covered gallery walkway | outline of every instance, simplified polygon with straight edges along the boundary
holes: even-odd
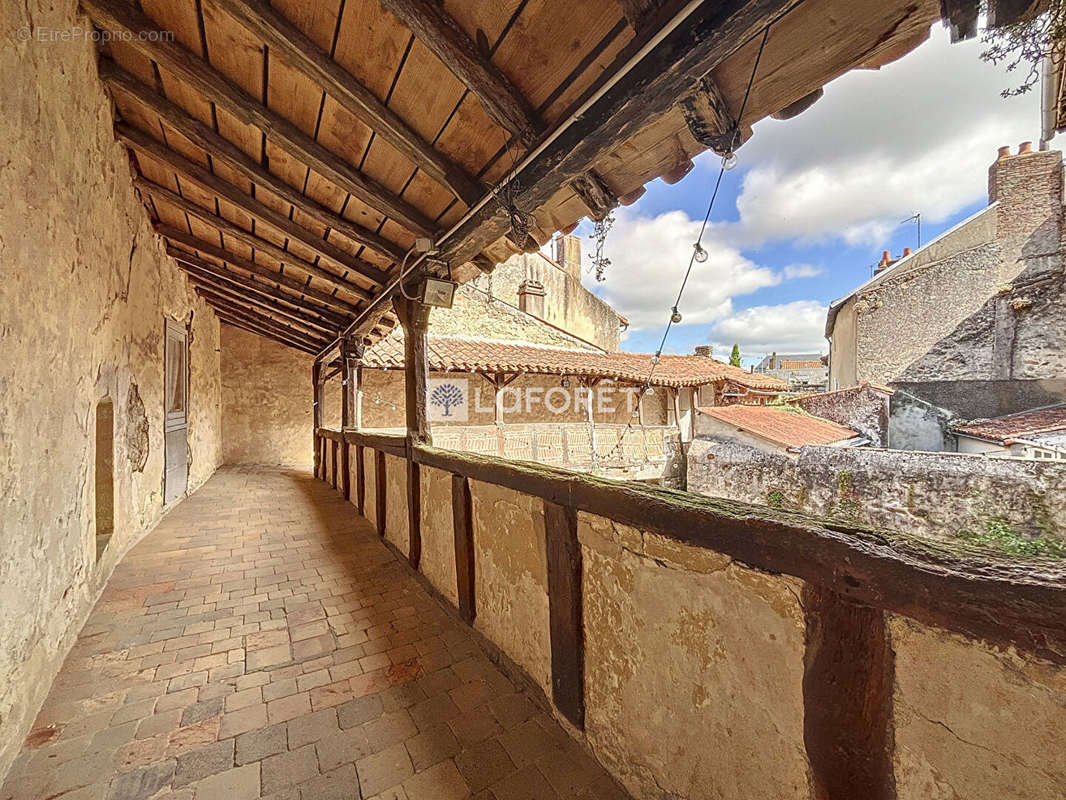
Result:
[[[299,798],[311,800],[370,798],[580,798],[598,800],[626,796],[535,701],[486,657],[470,630],[427,593],[411,569],[390,550],[358,512],[324,484],[301,472],[223,469],[177,507],[123,559],[77,640],[1,792],[1,798],[122,798]]]

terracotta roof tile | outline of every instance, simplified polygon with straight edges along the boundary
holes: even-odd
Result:
[[[749,405],[728,405],[698,408],[699,412],[778,444],[790,447],[798,447],[806,445],[823,445],[853,438],[861,434],[852,429],[821,418],[777,407]]]
[[[693,355],[664,355],[652,373],[652,355],[636,353],[606,353],[589,350],[551,348],[524,343],[429,336],[427,344],[429,367],[436,371],[530,372],[543,374],[584,375],[643,383],[652,374],[651,384],[663,386],[694,386],[726,379],[750,388],[785,391],[786,385],[778,379],[752,373],[706,357]],[[403,339],[394,332],[368,349],[363,364],[373,368],[403,368]]]
[[[1004,444],[1036,434],[1066,429],[1066,403],[985,420],[980,420],[964,425],[960,425],[953,428],[955,432]]]

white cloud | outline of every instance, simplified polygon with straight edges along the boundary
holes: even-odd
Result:
[[[735,313],[713,325],[711,329],[711,336],[716,343],[721,343],[721,347],[730,348],[734,343],[738,344],[744,355],[762,355],[772,352],[827,352],[827,344],[824,335],[827,307],[816,301],[800,300],[778,305],[755,306]]]
[[[783,273],[786,280],[816,277],[822,275],[824,271],[819,267],[807,264],[795,264],[784,267]]]
[[[935,25],[930,41],[904,58],[877,71],[854,70],[825,87],[825,96],[803,115],[788,121],[765,120],[755,125],[753,137],[739,152],[742,165],[749,166],[737,203],[740,222],[715,226],[735,243],[746,248],[777,239],[824,240],[839,236],[850,244],[868,244],[873,253],[904,219],[919,210],[931,223],[941,221],[985,197],[988,165],[995,159],[997,146],[1036,138],[1039,134],[1039,92],[1004,100],[999,92],[1018,78],[980,60],[981,42],[950,44],[945,30]],[[703,164],[713,168],[718,160],[706,159]]]
[[[631,209],[620,209],[616,215],[616,221],[607,238],[605,250],[611,261],[599,294],[629,319],[634,331],[665,325],[675,301],[699,231],[700,221],[691,219],[682,211],[672,211],[653,218],[640,216]],[[746,258],[737,249],[704,239],[709,258],[705,262],[696,264],[691,274],[680,308],[686,324],[710,323],[732,313],[732,298],[778,284],[782,279],[781,275]]]

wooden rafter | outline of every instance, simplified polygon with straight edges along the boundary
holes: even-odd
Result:
[[[83,0],[82,6],[98,26],[122,35],[122,41],[137,49],[141,54],[170,71],[241,122],[258,128],[268,139],[295,159],[310,167],[353,195],[417,235],[434,236],[436,226],[420,211],[356,169],[284,118],[267,108],[203,60],[168,37],[160,35],[159,27],[152,19],[121,0]]]
[[[238,226],[166,188],[141,177],[134,179],[135,186],[143,192],[168,203],[195,217],[216,230],[266,254],[271,258],[283,263],[330,284],[335,288],[366,299],[372,294],[362,287],[348,281],[324,268],[306,261],[268,241]]]
[[[314,355],[316,350],[311,346],[293,341],[255,328],[251,325],[230,316],[212,307],[213,311],[219,319],[222,324],[228,325],[271,340],[290,348],[296,349],[307,354]]]
[[[409,28],[480,101],[491,118],[523,144],[530,145],[543,128],[543,124],[524,96],[457,23],[435,0],[381,0],[381,4]]]
[[[317,346],[314,342],[298,337],[290,335],[276,329],[266,327],[249,318],[244,315],[228,309],[216,303],[209,298],[200,296],[222,321],[237,325],[255,334],[273,339],[289,346],[296,347],[306,352],[314,350]]]
[[[318,302],[336,312],[346,315],[358,314],[358,307],[320,289],[307,285],[291,276],[258,264],[213,244],[200,239],[186,232],[165,224],[157,222],[153,226],[155,231],[172,243],[179,244],[224,262],[230,266],[252,275],[258,276]],[[187,260],[189,255],[175,248],[168,248],[168,253],[178,260]]]
[[[268,314],[251,310],[240,305],[217,293],[198,286],[195,290],[197,294],[214,307],[222,310],[232,315],[244,318],[249,323],[293,339],[318,346],[325,343],[324,338],[319,334],[307,332],[293,327],[285,321],[276,319]]]
[[[602,221],[615,208],[620,204],[618,198],[596,171],[588,170],[570,181],[571,186],[580,198],[587,209],[589,218],[595,221]]]
[[[205,260],[168,245],[167,253],[177,261],[182,269],[225,283],[244,293],[251,293],[286,303],[324,323],[330,329],[343,328],[348,319],[318,305],[311,306],[304,300],[288,291],[225,269]]]
[[[229,298],[238,303],[258,307],[287,318],[294,324],[330,336],[336,335],[338,327],[312,315],[286,305],[281,301],[260,295],[239,284],[235,285],[215,276],[184,264],[179,264],[193,283]]]
[[[181,177],[200,187],[204,191],[226,201],[287,238],[298,242],[318,255],[361,275],[372,282],[382,286],[388,279],[388,273],[363,260],[349,254],[327,240],[322,238],[224,180],[130,125],[119,123],[115,127],[116,137],[139,154],[146,155],[170,167]]]
[[[310,38],[263,0],[216,0],[216,4],[264,42],[288,64],[302,73],[333,98],[352,115],[366,124],[379,136],[399,151],[427,174],[469,205],[480,199],[485,191],[476,181],[422,138],[403,120],[335,61]]]
[[[192,143],[211,156],[213,161],[220,162],[255,184],[272,192],[318,223],[397,262],[401,261],[404,251],[398,245],[372,231],[344,218],[306,196],[263,167],[226,139],[170,101],[119,67],[112,60],[104,58],[99,63],[99,75],[108,85],[119,90],[153,112]]]

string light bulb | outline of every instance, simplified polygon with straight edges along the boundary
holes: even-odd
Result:
[[[674,324],[680,324],[682,320],[682,316],[677,307],[676,306],[672,308],[671,321]]]
[[[700,242],[696,242],[693,247],[695,252],[694,257],[696,262],[703,263],[707,261],[708,257],[708,253],[702,246]]]
[[[737,154],[731,151],[723,155],[721,160],[722,168],[727,171],[734,169],[737,165],[739,161]]]

